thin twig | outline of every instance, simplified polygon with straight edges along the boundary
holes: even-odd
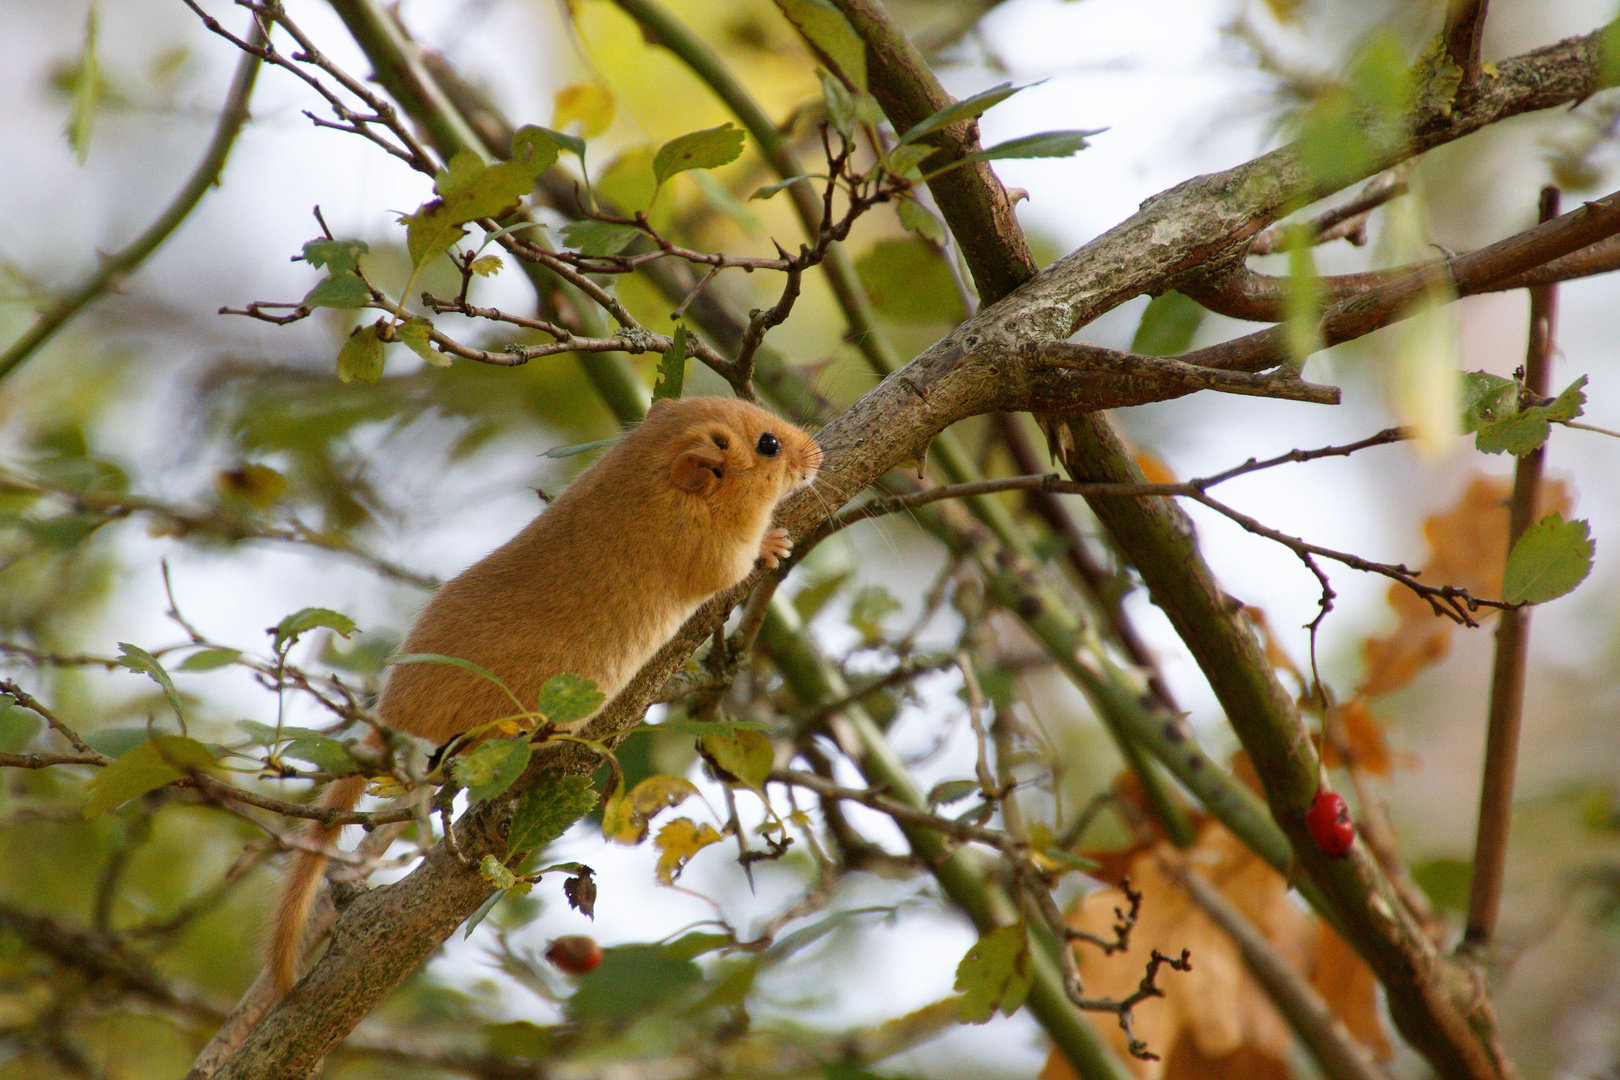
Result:
[[[1487,0],[1449,0],[1442,38],[1447,59],[1460,69],[1461,78],[1458,88],[1458,94],[1471,93],[1482,72],[1482,39],[1487,9]]]
[[[209,190],[217,185],[236,139],[248,118],[248,107],[260,65],[261,56],[250,47],[244,50],[209,144],[203,156],[175,198],[142,234],[120,251],[101,258],[96,272],[75,290],[50,304],[28,331],[0,355],[0,380],[29,358],[80,311],[125,280],[143,264],[189,216]],[[266,41],[256,20],[246,46]]]
[[[1500,907],[1522,717],[1530,615],[1528,607],[1504,611],[1498,627],[1488,717],[1486,750],[1464,948],[1483,952],[1493,939]],[[1549,284],[1530,289],[1530,325],[1523,384],[1531,393],[1545,397],[1549,387],[1551,360],[1556,348],[1557,285]],[[1540,497],[1546,443],[1517,460],[1511,504],[1507,550],[1511,550],[1534,519]],[[1540,217],[1543,222],[1558,216],[1560,192],[1550,185],[1541,192]]]
[[[1409,183],[1394,171],[1387,171],[1370,180],[1357,195],[1303,223],[1287,225],[1274,225],[1259,233],[1250,244],[1249,254],[1258,256],[1271,254],[1284,249],[1290,236],[1301,230],[1313,244],[1322,244],[1336,239],[1347,238],[1357,246],[1365,245],[1367,218],[1373,210],[1407,193]]]

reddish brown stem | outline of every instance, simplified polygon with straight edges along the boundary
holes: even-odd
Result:
[[[1529,607],[1503,610],[1497,633],[1496,650],[1489,706],[1487,739],[1468,918],[1463,948],[1482,951],[1492,939],[1499,914],[1521,723],[1530,616]],[[1556,317],[1556,283],[1530,289],[1530,328],[1524,383],[1533,394],[1547,396]],[[1546,444],[1518,459],[1510,508],[1509,545],[1510,550],[1532,521],[1540,492]],[[1560,201],[1558,188],[1549,186],[1541,192],[1540,218],[1544,223],[1557,216]]]

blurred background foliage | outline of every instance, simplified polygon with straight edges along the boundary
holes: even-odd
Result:
[[[218,644],[268,655],[264,628],[309,605],[347,612],[360,635],[309,634],[292,656],[367,693],[429,586],[501,542],[591,458],[542,456],[616,431],[580,359],[553,357],[516,369],[421,366],[396,349],[380,382],[339,383],[332,362],[354,319],[334,310],[285,329],[214,314],[219,306],[302,297],[316,278],[291,256],[319,230],[308,209],[369,244],[368,273],[396,292],[411,272],[395,215],[427,198],[423,180],[354,139],[308,125],[309,93],[279,71],[266,71],[224,180],[160,254],[0,384],[0,665],[101,750],[174,718],[152,682],[99,661],[128,640],[178,664],[182,614]],[[1046,1052],[1028,1013],[958,1027],[951,973],[975,936],[904,859],[890,823],[855,807],[831,832],[851,873],[822,894],[820,860],[805,842],[745,872],[723,843],[697,852],[675,889],[655,884],[653,847],[613,847],[584,822],[551,850],[595,867],[600,893],[593,925],[550,883],[501,905],[405,985],[328,1064],[330,1076],[524,1075],[522,1062],[552,1059],[544,1075],[1032,1075]],[[1041,83],[985,119],[986,143],[1052,127],[1110,128],[1074,161],[999,164],[1044,263],[1100,232],[1169,182],[1240,162],[1291,133],[1316,133],[1326,171],[1355,154],[1342,119],[1352,107],[1399,112],[1399,71],[1436,24],[1431,2],[914,0],[890,5],[959,97],[1003,80]],[[279,863],[263,831],[166,787],[83,821],[85,769],[0,774],[0,1078],[178,1076],[258,968],[260,931]],[[1613,538],[1620,534],[1613,440],[1559,430],[1550,463],[1598,538],[1598,569],[1579,593],[1536,616],[1525,742],[1495,1001],[1509,1048],[1528,1078],[1607,1074],[1620,1067],[1620,722]],[[0,134],[0,343],[153,217],[200,152],[236,57],[178,2],[10,0],[0,7]],[[603,0],[408,0],[399,17],[518,122],[569,126],[588,137],[596,192],[697,247],[763,255],[800,234],[785,199],[748,201],[772,176],[752,150],[723,171],[682,174],[652,199],[651,148],[731,118],[690,72]],[[856,684],[906,662],[971,648],[1035,817],[1067,822],[1115,785],[1120,760],[1083,701],[1010,621],[986,615],[973,580],[912,522],[892,517],[827,542],[788,581],[798,614]],[[1381,584],[1344,573],[1318,649],[1325,680],[1364,708],[1346,721],[1436,919],[1461,925],[1491,651],[1488,631],[1456,631],[1375,694],[1353,695],[1379,672],[1367,645],[1416,634]],[[1491,584],[1500,567],[1422,523],[1467,510],[1471,483],[1508,467],[1453,438],[1437,454],[1394,448],[1234,483],[1245,509],[1279,528],[1377,558],[1444,561]],[[1574,109],[1520,119],[1429,155],[1414,171],[1425,242],[1464,251],[1532,222],[1538,186],[1555,180],[1572,199],[1613,186],[1620,99],[1608,93]],[[1381,333],[1313,360],[1313,377],[1346,386],[1341,409],[1202,396],[1119,417],[1134,440],[1175,476],[1198,476],[1254,456],[1359,437],[1408,414],[1393,335]],[[1254,993],[1220,1001],[1171,977],[1172,1000],[1142,1007],[1170,1076],[1311,1075],[1291,1037]],[[885,329],[907,357],[962,319],[973,299],[952,256],[883,207],[862,220],[848,244]],[[813,160],[823,99],[807,49],[767,0],[672,2]],[[1291,556],[1195,513],[1209,557],[1229,591],[1262,612],[1278,653],[1304,669],[1317,589]],[[954,671],[940,665],[866,702],[926,786],[971,775],[974,752]],[[837,410],[873,384],[819,276],[806,276],[806,301],[770,342]],[[1590,376],[1588,420],[1617,428],[1612,280],[1566,286],[1559,377]],[[274,724],[279,703],[262,674],[234,665],[175,677],[193,737],[240,745],[242,719]],[[1128,305],[1084,330],[1086,341],[1164,354],[1231,335],[1238,325],[1170,297]],[[1444,363],[1508,374],[1523,359],[1524,299],[1508,293],[1460,304]],[[1491,6],[1486,55],[1510,55],[1611,18],[1612,3],[1500,0]],[[1309,965],[1324,954],[1279,877],[1228,852],[1233,897]],[[1236,749],[1208,690],[1162,618],[1134,592],[1126,601],[1211,750]],[[620,751],[629,785],[655,773],[690,777],[724,825],[729,795],[697,762],[689,736],[650,733]],[[1072,844],[1122,867],[1150,852],[1126,790]],[[1167,901],[1153,916],[1168,948],[1202,941],[1204,969],[1243,980],[1236,960]],[[601,969],[574,980],[541,959],[549,938],[582,932],[611,947]],[[795,709],[762,661],[730,707],[738,718],[775,723]],[[368,70],[327,9],[309,1],[292,12],[350,72]],[[1371,245],[1318,248],[1317,270],[1338,273],[1388,261],[1383,213]],[[1370,983],[1322,989],[1362,1019],[1356,1035],[1389,1046]],[[667,326],[669,301],[637,276],[619,294],[647,325]],[[0,713],[0,752],[44,745],[34,712]],[[481,284],[493,303],[521,311],[527,287],[512,270]],[[771,284],[737,276],[719,283],[742,309],[768,301]],[[285,694],[286,722],[339,731],[305,696]],[[961,431],[992,470],[1011,470],[985,423]],[[1114,902],[1071,876],[1077,919]],[[441,260],[417,285],[450,296],[458,282]],[[724,384],[693,364],[687,392],[719,393]],[[1423,1075],[1416,1056],[1392,1047],[1395,1075]],[[266,792],[300,799],[303,784],[263,780]],[[656,357],[632,359],[649,386]],[[738,796],[745,827],[764,816]],[[1283,254],[1256,265],[1288,274]]]

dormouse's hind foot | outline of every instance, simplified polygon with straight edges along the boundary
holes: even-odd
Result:
[[[773,569],[790,554],[793,548],[793,543],[786,529],[779,527],[774,527],[767,532],[761,543],[759,557],[767,569]]]

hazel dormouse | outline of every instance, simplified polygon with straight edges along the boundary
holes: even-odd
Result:
[[[736,399],[700,398],[655,401],[643,422],[633,428],[512,539],[446,583],[422,610],[401,648],[403,653],[433,653],[468,660],[493,673],[522,701],[533,701],[546,680],[566,672],[592,680],[610,701],[707,598],[743,580],[759,561],[772,568],[792,550],[786,531],[772,526],[773,510],[783,498],[814,480],[822,453],[811,435],[763,408]],[[499,687],[467,670],[442,663],[391,667],[378,702],[377,714],[384,725],[437,745],[511,714],[511,700]],[[271,927],[268,962],[280,992],[290,991],[302,963],[304,928],[327,860],[317,852],[301,848],[294,856]],[[367,784],[359,776],[334,780],[321,795],[322,806],[352,810]],[[333,843],[339,830],[312,822],[305,836],[316,848]]]

